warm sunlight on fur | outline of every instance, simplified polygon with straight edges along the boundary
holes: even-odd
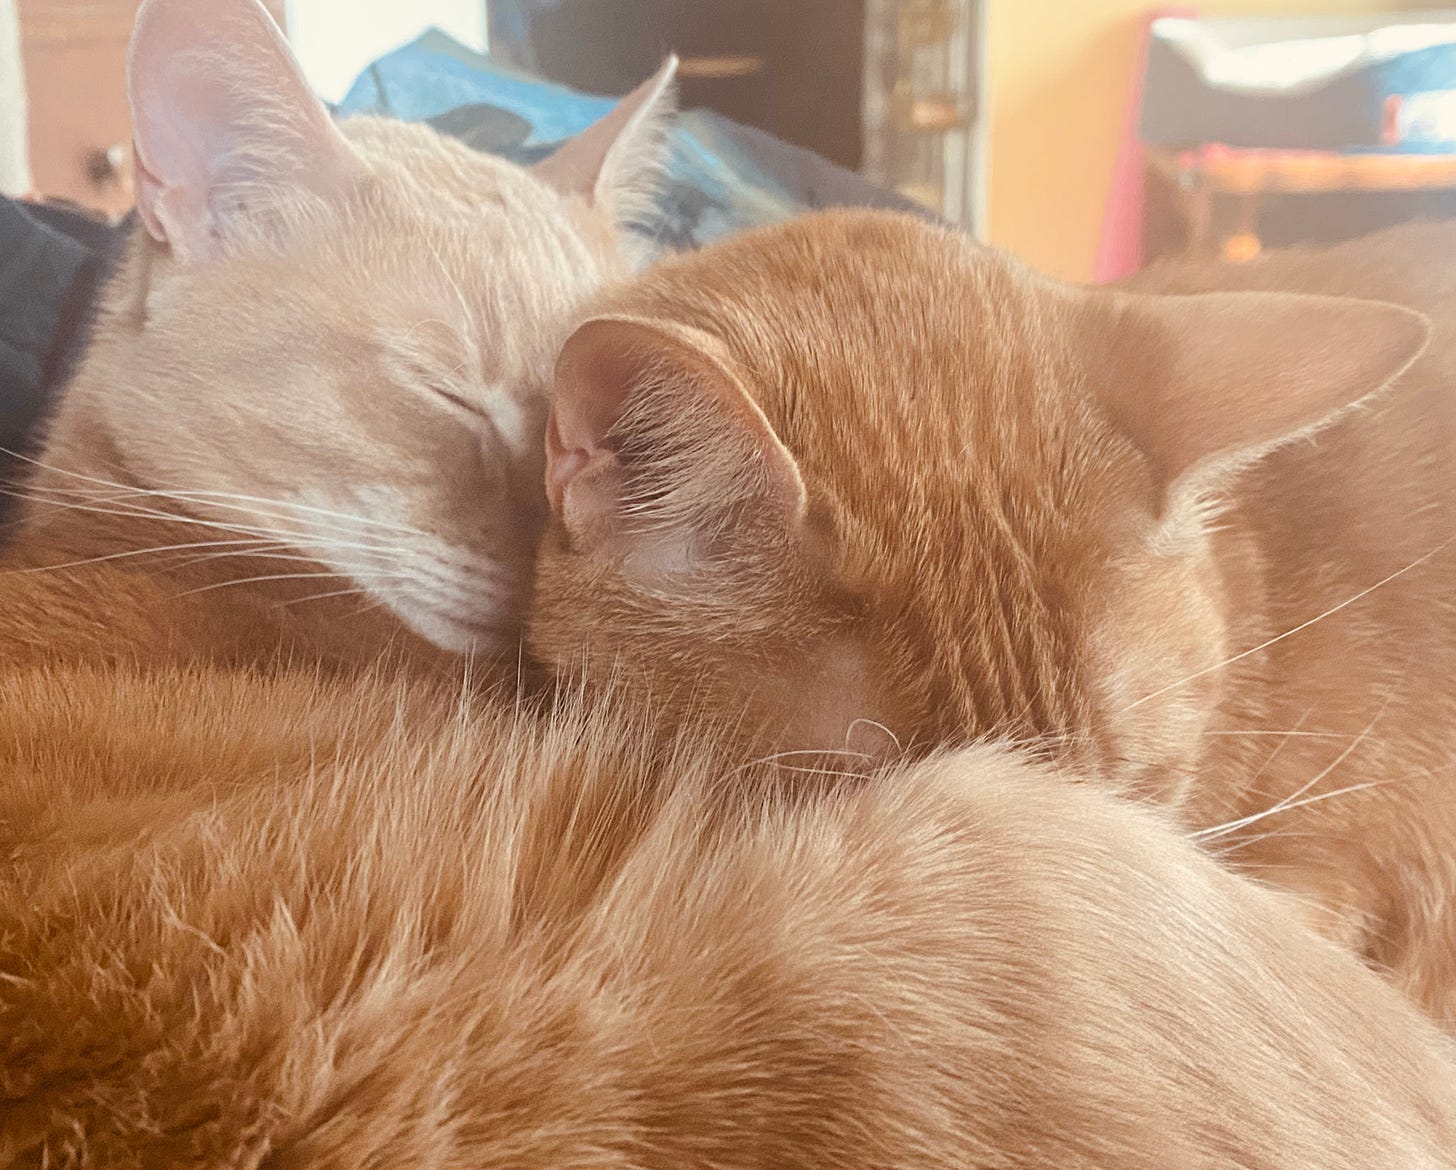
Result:
[[[1170,297],[1058,287],[956,236],[882,215],[828,215],[683,259],[583,310],[626,266],[616,235],[652,178],[673,63],[531,172],[482,157],[424,130],[365,118],[334,127],[256,0],[144,0],[131,56],[141,230],[108,294],[97,338],[19,492],[27,507],[0,569],[0,1167],[39,1170],[1445,1170],[1456,1167],[1456,1066],[1447,1035],[1358,956],[1309,929],[1295,900],[1236,873],[1216,852],[1339,914],[1314,918],[1440,1012],[1448,989],[1456,822],[1447,794],[1453,649],[1428,631],[1447,603],[1450,427],[1437,412],[1416,426],[1400,404],[1425,396],[1445,341],[1377,408],[1345,409],[1400,376],[1427,342],[1421,315],[1383,303],[1252,294]],[[539,694],[458,650],[514,657],[541,527],[553,516],[530,632],[566,684]],[[1269,285],[1321,286],[1269,263]]]

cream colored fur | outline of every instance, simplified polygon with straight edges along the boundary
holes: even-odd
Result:
[[[76,651],[130,657],[189,646],[193,657],[277,654],[278,645],[323,658],[388,642],[516,656],[518,626],[542,514],[540,436],[551,363],[582,299],[624,267],[616,221],[652,183],[672,65],[598,124],[533,171],[475,152],[424,127],[360,116],[335,129],[307,90],[269,18],[253,0],[148,0],[132,48],[132,91],[143,224],[108,291],[89,353],[61,402],[29,483],[27,523],[10,543],[0,590],[57,607],[97,605],[93,633]],[[48,642],[49,634],[0,617],[0,641],[17,646]],[[197,591],[234,592],[239,581],[246,599],[206,598],[222,621],[191,620]],[[107,614],[108,597],[146,598]]]

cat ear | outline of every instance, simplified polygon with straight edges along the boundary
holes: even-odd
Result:
[[[563,195],[580,197],[620,221],[627,220],[637,209],[635,204],[649,194],[663,160],[666,142],[666,124],[673,111],[675,98],[673,84],[678,64],[677,56],[669,56],[656,74],[618,102],[610,112],[532,168],[535,174]]]
[[[150,234],[185,261],[211,259],[242,218],[283,196],[304,193],[325,197],[340,191],[355,172],[355,155],[308,86],[279,29],[257,0],[145,0],[138,13],[128,58],[128,87],[135,144],[137,211]]]
[[[1118,324],[1109,330],[1105,319],[1095,325],[1104,341],[1128,354],[1112,364],[1118,373],[1100,393],[1105,407],[1150,460],[1164,488],[1197,487],[1327,423],[1345,409],[1390,384],[1419,357],[1429,339],[1429,323],[1421,314],[1392,304],[1334,297],[1246,292],[1185,295],[1124,295],[1117,298]]]
[[[787,528],[802,519],[807,498],[796,462],[709,337],[687,328],[618,317],[602,317],[587,322],[567,341],[556,368],[556,383],[547,432],[547,496],[576,550],[599,550],[624,559],[649,577],[692,567],[722,534],[746,521]]]

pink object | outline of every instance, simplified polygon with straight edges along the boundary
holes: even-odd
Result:
[[[1137,131],[1152,22],[1165,17],[1193,18],[1197,12],[1188,8],[1166,8],[1152,11],[1144,19],[1141,42],[1125,116],[1098,248],[1094,264],[1093,281],[1103,284],[1133,273],[1142,266],[1142,241],[1145,185],[1145,153]]]

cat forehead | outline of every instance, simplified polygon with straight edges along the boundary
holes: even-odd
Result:
[[[426,126],[370,115],[357,115],[340,122],[341,131],[359,155],[378,173],[393,172],[416,179],[426,191],[465,197],[502,190],[530,188],[531,181],[525,169],[496,156],[473,149]]]
[[[357,226],[403,237],[429,236],[425,246],[444,247],[458,263],[487,264],[496,275],[528,270],[557,259],[564,250],[571,265],[582,264],[581,247],[601,244],[599,225],[583,223],[578,210],[521,165],[472,149],[427,127],[362,115],[343,122],[344,133],[372,175]]]
[[[1013,259],[939,226],[881,213],[848,212],[741,239],[731,248],[683,259],[672,284],[658,287],[657,311],[717,335],[736,360],[741,382],[799,466],[807,488],[837,510],[856,514],[875,532],[907,523],[975,525],[1003,509],[1012,528],[1037,525],[1058,509],[1085,516],[1104,492],[1117,496],[1138,486],[1126,477],[1126,453],[1080,391],[1084,371],[1065,292]],[[905,510],[909,496],[928,506]]]
[[[519,166],[443,138],[426,128],[362,117],[343,124],[372,173],[370,182],[344,207],[318,221],[310,237],[316,250],[300,249],[317,278],[332,285],[341,304],[354,304],[390,332],[419,323],[443,323],[462,335],[522,335],[552,324],[598,285],[612,262],[611,253],[575,218],[562,199]]]

